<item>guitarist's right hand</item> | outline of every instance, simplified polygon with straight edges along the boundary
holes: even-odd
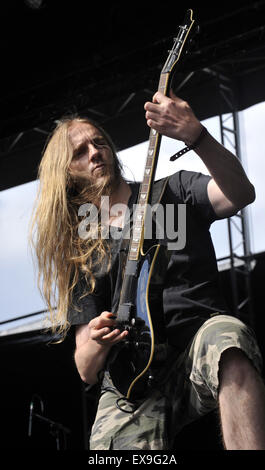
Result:
[[[105,311],[97,317],[93,319],[89,322],[90,336],[91,339],[104,346],[111,346],[123,340],[127,336],[128,332],[126,330],[121,332],[119,329],[115,328],[115,316],[111,312]]]
[[[120,332],[120,330],[115,328],[115,317],[111,312],[104,311],[100,315],[93,319],[87,324],[83,324],[76,327],[76,348],[74,357],[77,368],[81,378],[85,383],[93,384],[98,381],[98,372],[103,369],[109,351],[113,345],[123,340],[129,332],[126,331]]]

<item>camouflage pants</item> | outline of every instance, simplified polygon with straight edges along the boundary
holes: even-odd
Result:
[[[113,387],[110,379],[106,378],[107,386],[100,397],[96,418],[91,432],[90,443],[90,450],[166,450],[171,449],[177,433],[185,426],[218,406],[218,371],[221,354],[228,348],[234,347],[242,349],[260,373],[262,368],[262,361],[260,352],[253,332],[249,327],[233,316],[217,314],[205,322],[197,332],[189,348],[178,356],[173,366],[170,370],[167,379],[159,390],[155,390],[152,395],[139,405],[134,412],[128,413],[119,410],[115,404],[120,395]],[[124,408],[133,411],[129,404],[124,403]]]

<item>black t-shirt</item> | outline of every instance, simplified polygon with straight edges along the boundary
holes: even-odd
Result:
[[[168,342],[179,350],[183,350],[187,345],[204,321],[217,312],[226,314],[226,307],[220,292],[216,257],[209,229],[212,222],[218,219],[209,201],[207,187],[210,177],[196,172],[182,170],[170,176],[161,201],[164,209],[164,234],[160,241],[163,246],[170,247],[166,259],[167,264],[161,300]],[[112,256],[111,268],[108,272],[103,268],[97,275],[95,292],[79,299],[86,287],[82,276],[75,290],[73,298],[73,304],[68,313],[68,319],[72,325],[85,324],[105,310],[115,312],[118,306],[121,284],[122,239],[119,235],[119,228],[111,228],[115,237],[110,239]],[[177,244],[175,250],[173,243],[178,241],[180,232],[179,221],[183,221],[179,216],[180,205],[185,204],[185,222],[186,232],[185,237],[186,243],[181,246]],[[131,184],[132,193],[128,205],[132,214],[133,206],[136,203],[140,184],[136,183]],[[175,240],[167,229],[166,221],[171,220],[174,216],[174,224]],[[168,213],[167,205],[172,205]],[[146,243],[153,243],[149,239]]]

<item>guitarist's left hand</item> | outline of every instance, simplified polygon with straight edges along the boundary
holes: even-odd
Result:
[[[146,102],[144,106],[146,112],[145,116],[147,120],[147,125],[159,132],[159,133],[168,137],[183,141],[187,145],[189,145],[196,141],[202,130],[202,126],[199,120],[197,119],[188,103],[177,97],[171,89],[169,98],[158,91],[153,97],[153,102]]]
[[[203,144],[196,148],[196,153],[202,160],[212,177],[208,184],[207,190],[209,199],[214,210],[218,217],[230,217],[238,212],[242,208],[254,201],[255,197],[255,190],[248,178],[238,158],[211,136],[208,134],[207,139],[204,139]],[[168,97],[159,92],[154,95],[153,102],[147,102],[145,105],[147,124],[161,134],[169,137],[184,141],[187,146],[194,143],[200,135],[202,128],[201,122],[197,119],[188,103],[177,97],[170,90],[170,96]]]

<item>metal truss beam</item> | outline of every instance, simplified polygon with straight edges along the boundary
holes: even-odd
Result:
[[[248,212],[246,207],[238,212],[235,216],[227,219],[227,226],[229,246],[229,256],[218,260],[223,262],[225,259],[229,261],[231,277],[232,296],[233,314],[253,327],[254,323],[253,305],[251,291],[251,273],[254,261],[251,251]],[[226,108],[229,107],[230,112],[224,114],[220,112],[219,117],[221,140],[222,144],[233,152],[242,163],[242,158],[240,142],[240,138],[239,117],[237,109],[235,88],[233,82],[223,72],[218,74],[218,78],[220,98],[220,109],[222,109],[222,102],[226,102]]]

